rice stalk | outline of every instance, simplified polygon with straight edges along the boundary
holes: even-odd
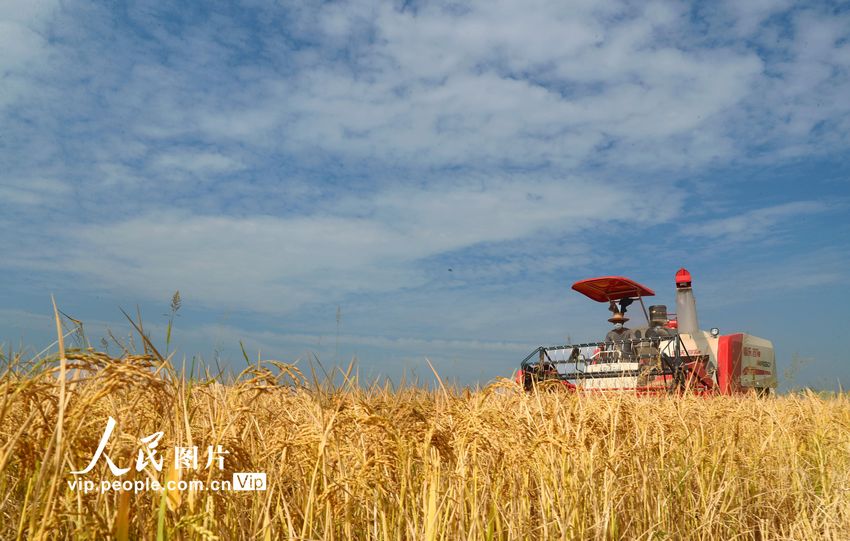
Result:
[[[0,538],[123,539],[673,539],[847,539],[850,528],[850,399],[842,393],[828,398],[810,392],[764,399],[748,396],[702,398],[693,396],[576,395],[543,390],[527,393],[503,378],[482,389],[458,389],[438,378],[436,388],[360,382],[353,364],[338,373],[306,376],[297,365],[280,361],[249,362],[244,371],[225,382],[202,367],[178,370],[149,345],[146,353],[114,356],[91,350],[63,349],[56,356],[26,361],[12,354],[0,380]],[[162,430],[163,469],[128,473],[126,478],[212,482],[240,472],[266,472],[268,487],[261,492],[219,492],[200,490],[131,493],[70,490],[68,483],[91,460],[109,416],[119,421],[105,452],[122,466],[133,466],[140,438]],[[174,446],[219,446],[226,450],[224,469],[175,470]],[[102,459],[86,477],[116,479]],[[74,371],[74,385],[64,385],[69,371]]]

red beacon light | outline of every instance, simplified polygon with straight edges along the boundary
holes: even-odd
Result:
[[[675,275],[675,279],[677,288],[687,288],[691,287],[691,283],[692,281],[690,273],[684,268],[680,268]]]

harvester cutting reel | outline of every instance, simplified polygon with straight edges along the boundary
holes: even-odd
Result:
[[[521,363],[517,379],[528,391],[538,386],[588,390],[634,390],[640,392],[658,393],[662,392],[675,393],[690,388],[699,392],[712,391],[715,387],[713,372],[703,359],[689,356],[679,334],[670,336],[635,339],[611,342],[595,342],[545,347],[540,347],[530,353]],[[572,365],[566,372],[560,372],[559,366]]]

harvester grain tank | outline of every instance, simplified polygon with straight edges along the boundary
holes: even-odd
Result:
[[[700,330],[690,273],[682,267],[676,274],[676,318],[669,317],[665,305],[651,305],[648,311],[642,299],[655,295],[653,290],[626,277],[608,276],[577,281],[571,288],[597,302],[606,303],[614,314],[609,321],[626,321],[627,308],[637,301],[646,319],[646,325],[609,333],[604,341],[544,347],[538,347],[521,362],[517,380],[529,389],[539,384],[560,384],[569,390],[602,391],[628,391],[644,394],[691,391],[702,394],[738,394],[752,392],[764,395],[777,387],[774,349],[771,341],[744,333],[721,335],[715,327],[708,331]]]

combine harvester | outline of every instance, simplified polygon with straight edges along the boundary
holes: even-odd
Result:
[[[679,393],[687,391],[707,395],[716,394],[729,395],[753,392],[766,397],[777,385],[774,349],[771,341],[742,333],[721,335],[716,327],[707,332],[699,329],[690,273],[682,267],[676,274],[676,318],[668,318],[666,305],[645,306],[643,298],[655,295],[652,290],[628,278],[613,276],[587,279],[575,283],[571,288],[598,302],[607,302],[614,316],[608,320],[615,324],[629,320],[625,316],[627,306],[639,300],[647,326],[611,331],[602,342],[536,348],[522,362],[516,380],[528,390],[540,385],[556,385],[578,391],[626,391],[641,394]]]

